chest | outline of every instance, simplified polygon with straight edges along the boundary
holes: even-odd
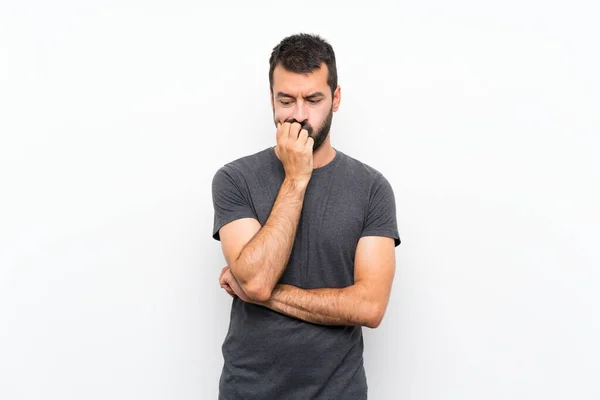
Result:
[[[290,258],[280,282],[306,288],[323,287],[344,287],[353,284],[354,268],[354,257],[358,241],[362,232],[365,215],[365,194],[361,187],[354,186],[350,180],[338,179],[333,175],[312,178],[307,188]],[[262,226],[267,221],[278,193],[279,187],[276,183],[256,196],[264,201],[255,203],[256,211]]]

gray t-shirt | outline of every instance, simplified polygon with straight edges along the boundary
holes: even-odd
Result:
[[[219,399],[286,400],[330,399],[361,400],[367,398],[367,382],[363,365],[363,339],[361,326],[329,326],[310,323],[234,298],[232,304],[229,329],[222,347],[224,362],[219,385]],[[392,188],[381,172],[337,150],[335,158],[323,167],[314,169],[306,192],[297,232],[288,264],[279,282],[307,289],[318,288],[342,288],[354,284],[354,257],[359,238],[363,236],[387,236],[395,239],[395,247],[400,244],[397,226],[395,200]],[[226,224],[241,218],[255,218],[264,226],[285,176],[283,165],[275,153],[273,146],[257,153],[233,161],[220,168],[214,176],[212,183],[214,214],[213,239],[220,240],[219,229]]]

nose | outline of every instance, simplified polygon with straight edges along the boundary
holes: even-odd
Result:
[[[302,124],[304,122],[308,120],[308,107],[305,101],[299,101],[295,104],[292,116],[295,120]]]

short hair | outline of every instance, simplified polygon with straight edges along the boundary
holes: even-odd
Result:
[[[269,61],[270,66],[269,73],[269,80],[271,92],[273,88],[273,73],[276,66],[281,64],[283,68],[291,72],[298,73],[310,73],[320,68],[322,63],[327,64],[328,72],[327,82],[332,92],[332,97],[337,85],[337,72],[335,56],[332,46],[318,35],[301,33],[286,37],[273,49]]]

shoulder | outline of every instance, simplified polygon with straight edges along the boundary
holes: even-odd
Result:
[[[340,152],[342,156],[341,160],[344,165],[344,169],[347,175],[354,181],[360,183],[361,186],[371,191],[374,187],[383,185],[386,186],[391,186],[389,182],[382,172],[377,168],[362,161],[343,152]]]
[[[237,181],[249,176],[258,174],[273,164],[272,153],[273,151],[271,147],[270,147],[248,155],[238,158],[226,163],[217,170],[213,179],[218,179],[224,177]]]

